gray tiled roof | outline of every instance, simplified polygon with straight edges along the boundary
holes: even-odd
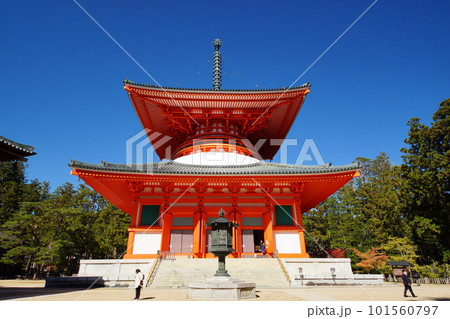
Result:
[[[296,165],[262,162],[253,164],[243,165],[218,166],[206,165],[194,165],[178,163],[173,161],[165,161],[157,163],[139,164],[115,164],[104,162],[100,164],[90,164],[72,160],[69,167],[89,170],[113,172],[136,173],[147,173],[167,175],[177,175],[181,174],[192,175],[234,175],[238,174],[285,175],[318,174],[341,172],[351,171],[360,168],[358,163],[341,166],[331,166],[331,164],[319,165]]]
[[[156,89],[160,88],[163,89],[171,90],[190,91],[203,91],[222,92],[220,91],[229,92],[256,92],[279,91],[286,91],[294,90],[302,88],[311,87],[311,83],[307,82],[299,86],[293,87],[284,87],[276,89],[253,89],[249,90],[241,89],[222,89],[218,91],[217,91],[212,88],[194,89],[190,88],[168,87],[160,87],[155,85],[143,84],[139,84],[134,82],[127,79],[123,80],[123,84],[127,84],[144,87]]]
[[[28,155],[35,155],[34,150],[35,147],[23,144],[18,143],[8,139],[2,136],[0,136],[0,143],[12,148],[16,150],[21,152],[28,153]]]

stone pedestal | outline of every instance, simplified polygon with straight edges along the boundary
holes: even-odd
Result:
[[[238,280],[237,278],[214,276],[203,281],[192,283],[188,285],[188,299],[205,300],[235,300],[256,298],[255,289],[255,283],[250,283]]]

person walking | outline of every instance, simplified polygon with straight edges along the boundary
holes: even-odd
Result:
[[[136,269],[135,283],[134,288],[135,286],[135,296],[134,300],[138,300],[140,297],[141,290],[143,286],[144,276],[144,274],[139,270],[141,269]]]
[[[411,293],[412,297],[417,297],[414,293],[411,286],[412,281],[411,280],[408,276],[407,274],[407,270],[403,270],[402,276],[401,276],[403,281],[404,287],[404,297],[408,297],[407,294],[408,289]]]

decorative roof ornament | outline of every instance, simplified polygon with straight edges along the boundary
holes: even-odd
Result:
[[[221,88],[222,80],[221,59],[220,47],[222,46],[222,42],[219,39],[215,39],[212,44],[215,48],[215,50],[213,60],[213,84],[214,90],[220,90]]]

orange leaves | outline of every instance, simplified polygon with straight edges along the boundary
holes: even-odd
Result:
[[[362,260],[358,263],[356,265],[363,268],[366,271],[378,270],[379,269],[383,266],[384,266],[386,261],[389,257],[384,253],[379,251],[381,247],[374,247],[369,249],[369,250],[365,252],[361,252],[354,248],[352,249],[359,258]]]

